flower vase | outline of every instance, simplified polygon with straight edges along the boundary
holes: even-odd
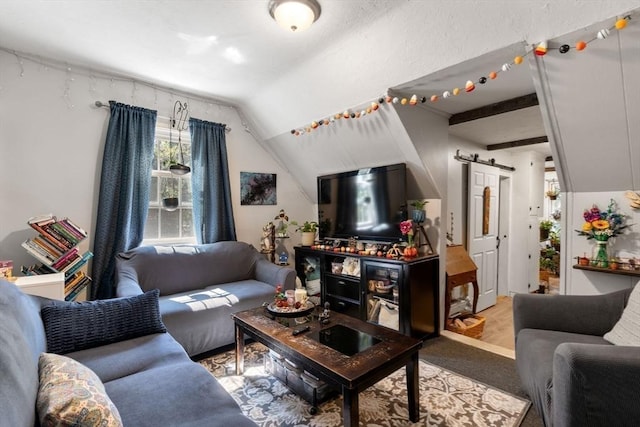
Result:
[[[591,266],[601,268],[608,268],[610,259],[608,247],[608,240],[596,240],[596,244],[593,249],[593,253],[591,261]]]

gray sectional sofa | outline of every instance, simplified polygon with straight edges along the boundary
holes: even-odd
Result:
[[[516,294],[513,300],[513,310],[516,345],[515,350],[517,370],[524,388],[547,427],[624,426],[637,426],[640,422],[640,306],[640,283],[634,289],[626,289],[606,294],[585,296],[571,295]]]
[[[273,300],[276,285],[282,284],[285,289],[294,289],[296,274],[294,269],[275,265],[251,245],[243,242],[225,241],[211,244],[170,246],[151,246],[139,247],[120,254],[116,258],[117,296],[137,295],[152,289],[160,289],[160,311],[168,332],[180,343],[191,357],[234,342],[234,325],[230,314],[235,312],[256,307]]]
[[[47,420],[41,425],[43,413],[49,417],[62,416],[95,421],[99,414],[109,418],[102,426],[194,426],[256,426],[253,422],[244,416],[233,399],[207,370],[190,359],[182,347],[165,331],[159,316],[157,290],[133,297],[80,303],[69,303],[26,295],[11,283],[0,279],[0,426],[31,427],[49,424]],[[42,365],[45,360],[65,360],[57,365]],[[64,425],[88,425],[74,421]]]

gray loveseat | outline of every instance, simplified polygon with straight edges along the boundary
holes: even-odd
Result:
[[[120,254],[116,258],[117,296],[137,295],[152,289],[160,289],[160,311],[168,332],[180,343],[190,356],[199,354],[234,343],[234,325],[230,314],[235,312],[256,307],[273,300],[276,285],[282,284],[285,289],[294,289],[296,273],[292,268],[278,266],[270,262],[250,244],[233,241],[225,241],[211,244],[171,246],[153,246],[139,247]]]
[[[513,300],[513,309],[516,346],[516,366],[524,388],[547,427],[624,426],[638,426],[640,421],[640,346],[614,345],[603,337],[618,323],[629,300],[632,288],[607,294],[588,296],[517,294]]]
[[[88,401],[101,403],[101,393],[87,395],[87,391],[103,386],[124,426],[181,426],[256,426],[253,422],[244,416],[233,399],[207,370],[190,359],[182,347],[167,332],[154,332],[164,330],[158,313],[157,290],[138,297],[82,303],[66,303],[24,294],[13,284],[0,279],[0,426],[32,427],[41,425],[39,419],[40,407],[48,398],[50,405],[55,399],[74,402],[56,407],[67,413],[73,409],[78,418],[95,420],[96,404]],[[42,358],[51,356],[70,361],[74,371],[68,366],[57,368],[58,382],[52,387],[52,381],[43,377]],[[78,385],[82,371],[89,367],[100,379],[91,383],[92,388],[83,388]],[[80,423],[67,425],[88,425]],[[65,354],[60,356],[49,353]]]

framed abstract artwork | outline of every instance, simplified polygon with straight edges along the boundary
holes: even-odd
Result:
[[[276,174],[248,172],[240,172],[240,183],[241,205],[277,205],[276,180]]]

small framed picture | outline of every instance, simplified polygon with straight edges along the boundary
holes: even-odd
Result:
[[[241,205],[277,205],[276,174],[267,173],[245,172],[240,172],[241,198]]]

